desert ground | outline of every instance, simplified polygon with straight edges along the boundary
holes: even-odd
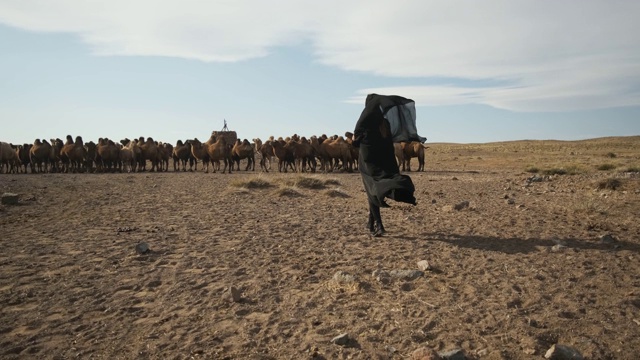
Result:
[[[521,141],[480,144],[428,144],[425,172],[408,172],[416,186],[417,206],[396,203],[381,212],[388,233],[377,239],[364,230],[368,208],[359,173],[312,174],[240,171],[231,174],[192,172],[88,174],[0,174],[0,193],[18,193],[18,205],[0,205],[0,359],[417,359],[417,349],[433,350],[446,358],[463,355],[466,359],[542,359],[553,344],[566,345],[588,359],[638,359],[640,348],[640,136],[571,141]],[[430,266],[419,272],[418,261],[426,260]]]

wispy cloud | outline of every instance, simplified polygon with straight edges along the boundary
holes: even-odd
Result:
[[[78,35],[98,55],[163,56],[193,59],[210,62],[235,62],[268,55],[275,47],[310,42],[318,62],[348,71],[356,71],[378,75],[383,84],[391,84],[394,78],[424,79],[426,85],[437,83],[437,79],[448,79],[437,85],[403,87],[385,86],[357,91],[351,101],[361,102],[367,92],[396,93],[412,97],[421,105],[482,104],[515,111],[564,111],[640,105],[640,26],[636,24],[640,15],[640,2],[619,0],[495,1],[440,1],[412,0],[394,2],[377,0],[340,2],[332,0],[323,2],[292,0],[266,1],[254,0],[199,1],[193,0],[167,1],[139,0],[86,1],[82,0],[5,0],[0,3],[0,23],[32,31],[73,33]],[[485,80],[495,85],[471,87],[458,80]]]

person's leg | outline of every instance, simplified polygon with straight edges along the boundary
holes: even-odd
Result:
[[[384,234],[385,230],[381,220],[380,207],[373,203],[374,202],[369,201],[369,221],[368,225],[371,232],[373,236],[380,236]]]
[[[372,233],[374,232],[375,227],[375,223],[372,211],[370,208],[368,216],[368,220],[366,228],[368,230]]]

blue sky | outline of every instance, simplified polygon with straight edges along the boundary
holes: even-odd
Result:
[[[416,100],[419,133],[431,142],[475,143],[527,139],[573,140],[606,136],[640,135],[640,24],[640,2],[628,1],[552,1],[376,1],[235,0],[202,2],[193,0],[87,2],[80,0],[3,0],[0,4],[0,114],[2,125],[0,141],[29,144],[35,139],[82,135],[85,141],[106,137],[116,140],[144,136],[172,143],[194,137],[205,140],[212,130],[221,130],[224,118],[240,138],[299,135],[342,134],[353,129],[369,92],[401,95]]]

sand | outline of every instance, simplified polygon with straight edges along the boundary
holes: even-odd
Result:
[[[640,164],[639,137],[582,142],[522,142],[483,144],[429,144],[426,171],[409,173],[416,185],[417,207],[397,203],[381,212],[388,234],[375,239],[365,231],[366,201],[359,173],[287,174],[238,171],[232,174],[184,172],[115,174],[0,174],[0,193],[19,193],[19,205],[0,205],[0,357],[4,359],[57,359],[76,358],[127,359],[406,359],[421,346],[440,352],[461,349],[468,359],[540,359],[553,344],[569,345],[590,359],[636,359],[640,342],[640,181],[635,170]],[[395,270],[417,270],[422,259],[431,265],[414,279],[379,276]],[[570,169],[570,174],[544,176],[559,168]],[[332,343],[334,337],[347,333],[344,345]],[[135,252],[141,242],[150,248],[146,253]],[[239,298],[231,299],[229,288],[234,287]],[[597,170],[603,164],[614,164],[613,169]]]

